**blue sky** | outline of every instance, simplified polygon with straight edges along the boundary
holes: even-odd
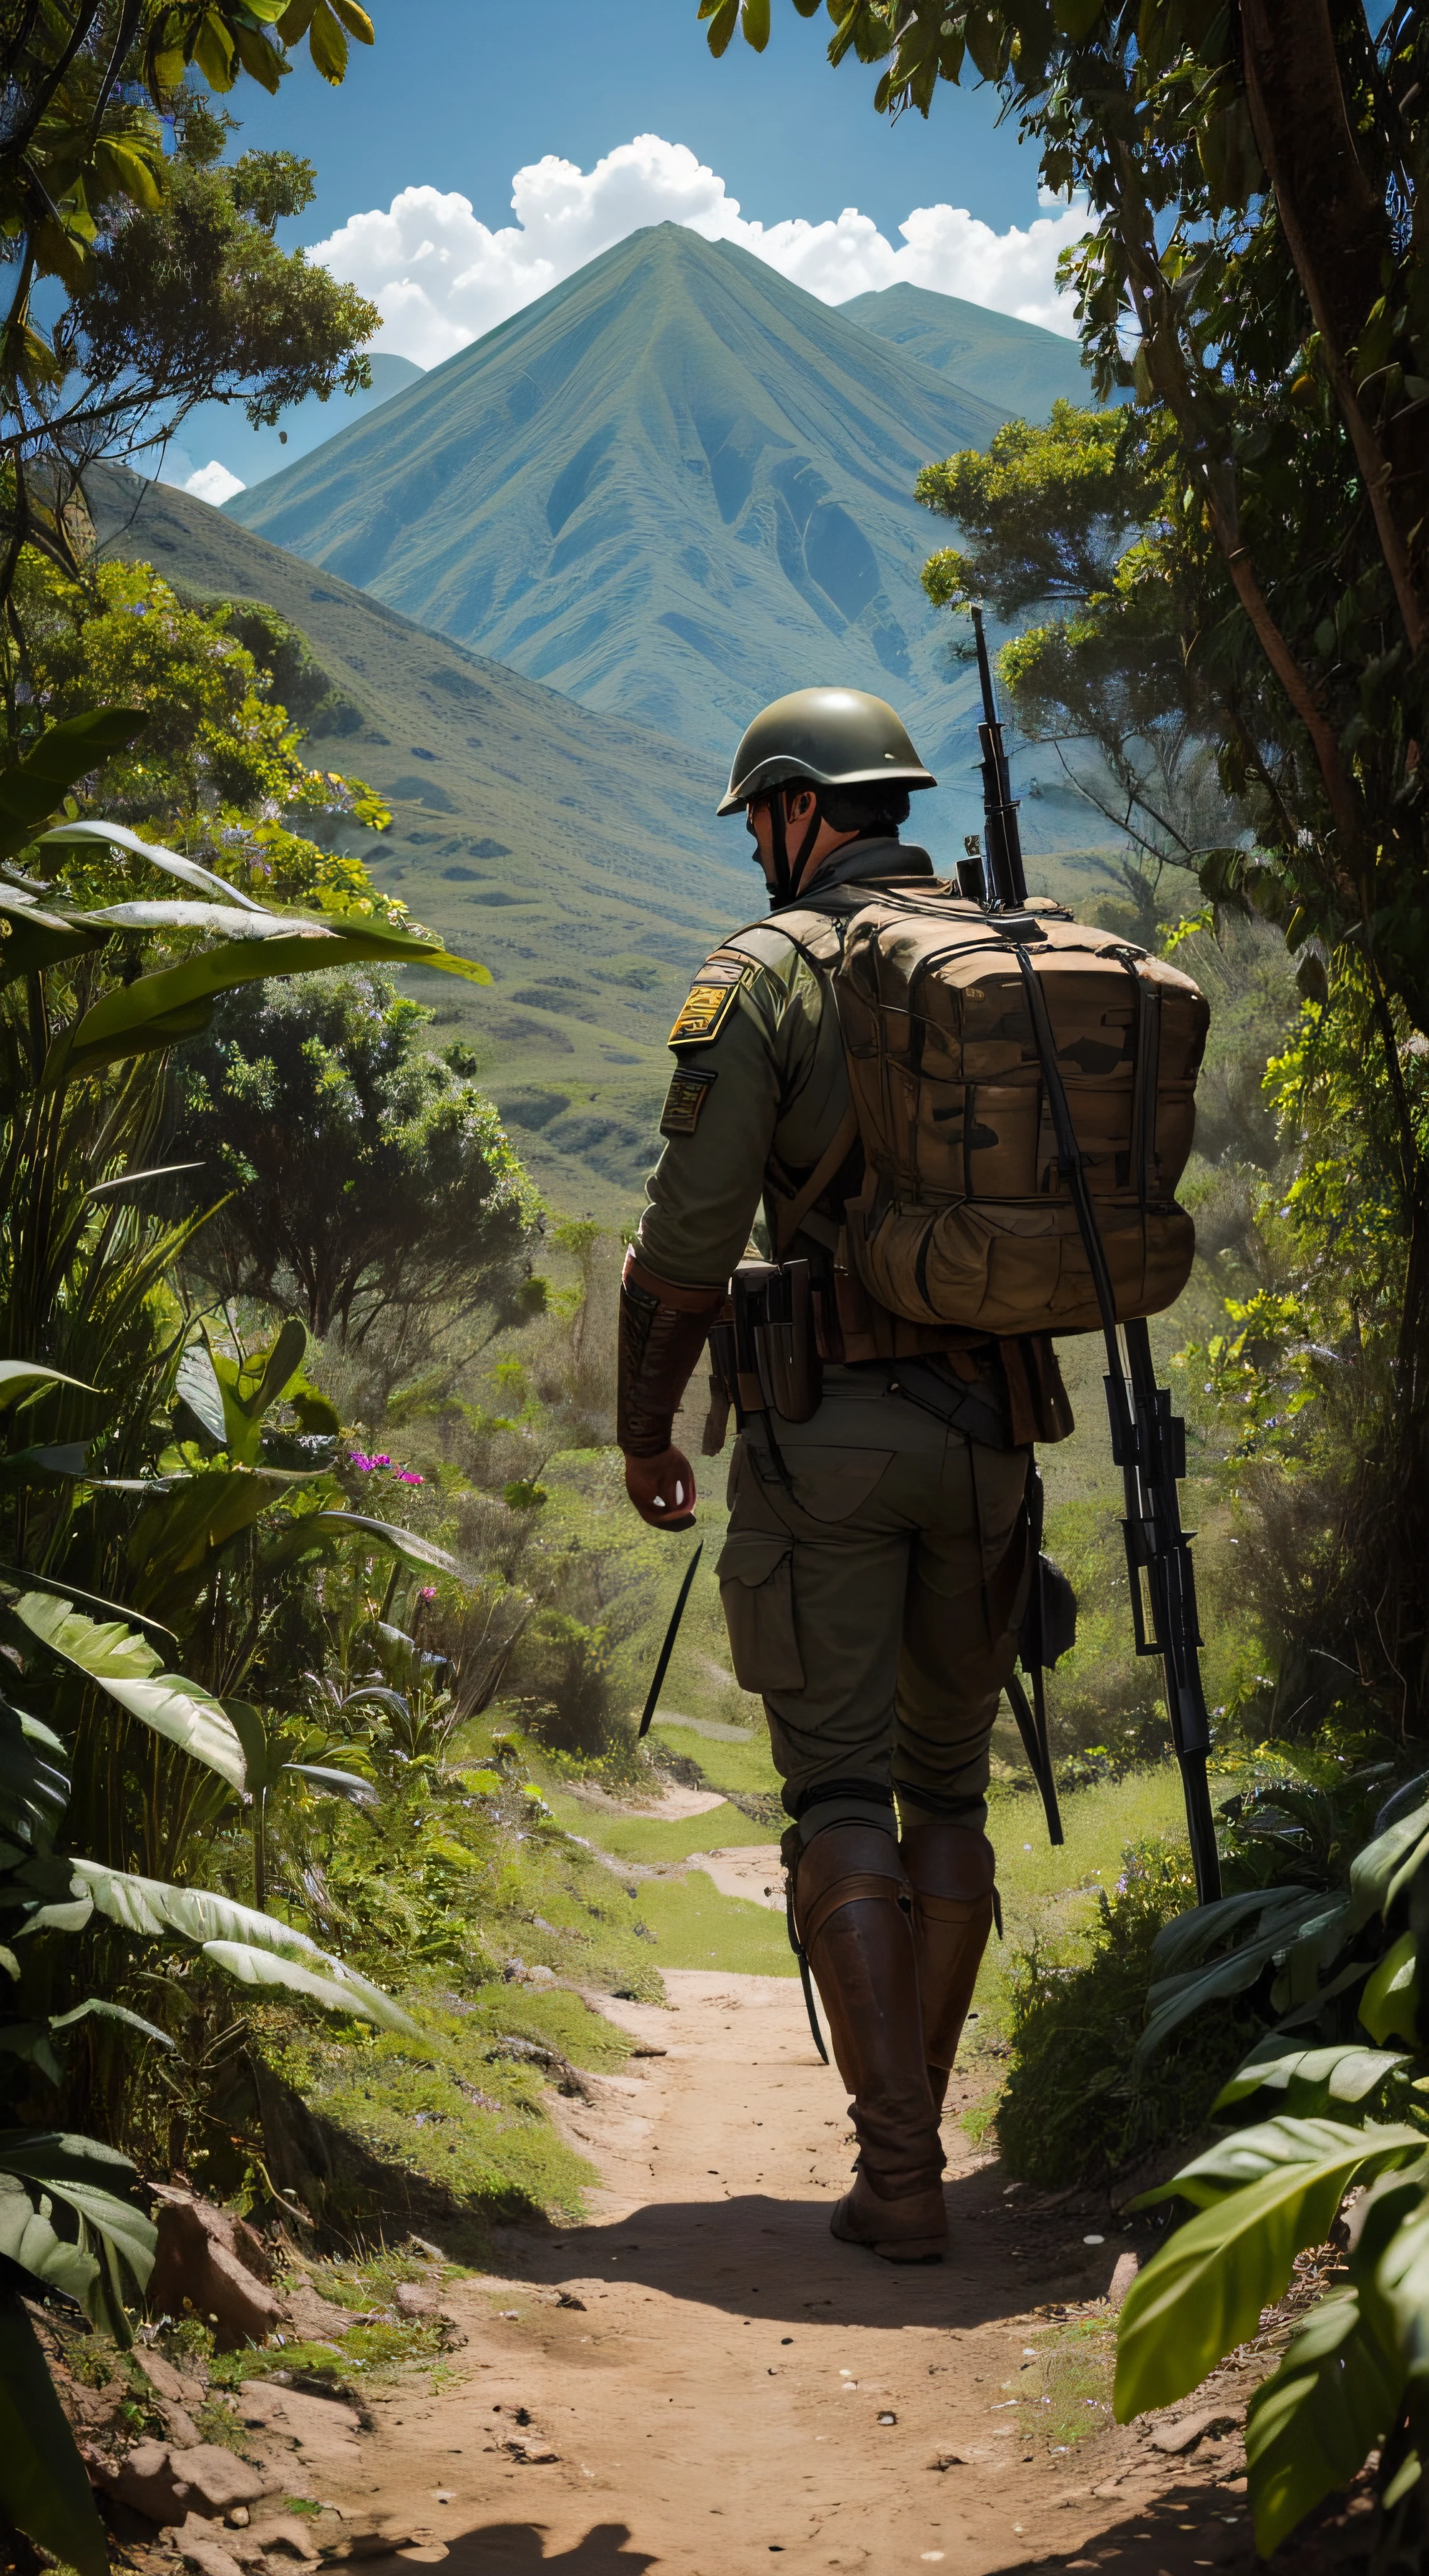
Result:
[[[769,223],[797,215],[818,221],[854,203],[890,235],[913,205],[947,199],[997,228],[1026,223],[1037,211],[1036,166],[1009,126],[998,131],[991,92],[941,90],[929,121],[907,114],[893,127],[872,112],[874,73],[849,62],[835,75],[823,60],[829,20],[801,21],[789,0],[774,0],[770,48],[756,58],[738,37],[718,64],[711,58],[691,0],[531,0],[514,7],[489,0],[369,0],[378,40],[373,51],[355,46],[345,86],[332,92],[304,60],[269,103],[246,81],[240,90],[245,143],[284,144],[318,163],[319,200],[292,238],[312,241],[413,183],[462,192],[489,226],[507,222],[511,173],[551,152],[589,168],[600,156],[641,131],[684,143],[723,177],[747,216]]]
[[[790,0],[775,0],[771,46],[757,58],[738,36],[721,62],[712,60],[692,0],[528,0],[524,9],[458,0],[372,0],[377,46],[352,46],[347,81],[333,92],[302,52],[274,101],[244,81],[232,100],[243,124],[235,146],[286,146],[316,163],[318,197],[283,239],[302,245],[369,296],[384,317],[373,348],[430,369],[642,225],[671,220],[743,247],[828,304],[903,281],[994,307],[1070,336],[1073,315],[1055,289],[1056,254],[1083,229],[1080,217],[1039,204],[1035,159],[998,120],[992,91],[941,89],[928,121],[909,113],[892,126],[871,107],[876,74],[852,62],[833,73],[824,59],[829,20],[800,21]],[[159,470],[214,501],[289,462],[340,424],[314,402],[277,432],[251,433],[236,410],[207,407],[187,423]]]

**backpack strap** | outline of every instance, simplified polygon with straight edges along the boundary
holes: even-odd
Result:
[[[779,1208],[775,1257],[781,1264],[789,1246],[825,1189],[832,1183],[856,1140],[859,1132],[856,1111],[851,1103],[829,1145],[800,1189]]]

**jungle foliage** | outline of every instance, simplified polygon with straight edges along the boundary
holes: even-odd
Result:
[[[8,274],[0,343],[0,605],[7,606],[22,547],[31,544],[62,570],[77,573],[87,547],[81,475],[96,459],[160,446],[199,401],[241,398],[254,423],[271,423],[288,403],[370,383],[361,347],[377,326],[376,308],[298,253],[281,253],[273,237],[278,219],[299,212],[314,194],[313,165],[287,152],[246,152],[231,166],[220,163],[234,120],[212,103],[246,78],[274,93],[302,39],[326,81],[342,82],[350,39],[373,43],[372,22],[354,0],[15,0],[0,12],[0,74],[8,106],[0,152],[0,265]]]

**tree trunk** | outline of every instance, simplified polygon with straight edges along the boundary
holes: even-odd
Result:
[[[1379,541],[1412,651],[1418,653],[1429,639],[1429,604],[1413,558],[1418,474],[1408,457],[1398,473],[1361,397],[1353,358],[1371,312],[1386,291],[1385,268],[1394,258],[1386,206],[1360,161],[1347,109],[1328,0],[1241,0],[1246,94],[1257,145],[1274,192],[1284,236],[1320,336],[1329,373],[1373,508]]]

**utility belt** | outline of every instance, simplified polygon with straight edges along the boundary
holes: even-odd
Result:
[[[809,1421],[818,1410],[824,1393],[824,1364],[817,1325],[818,1290],[807,1258],[776,1264],[751,1259],[740,1262],[731,1280],[728,1302],[708,1334],[711,1400],[702,1443],[703,1454],[713,1456],[723,1448],[731,1410],[741,1432],[752,1418],[775,1416],[791,1425]],[[965,1351],[901,1359],[889,1365],[888,1389],[991,1448],[1006,1449],[1015,1446],[1004,1371],[994,1343],[976,1354]]]

